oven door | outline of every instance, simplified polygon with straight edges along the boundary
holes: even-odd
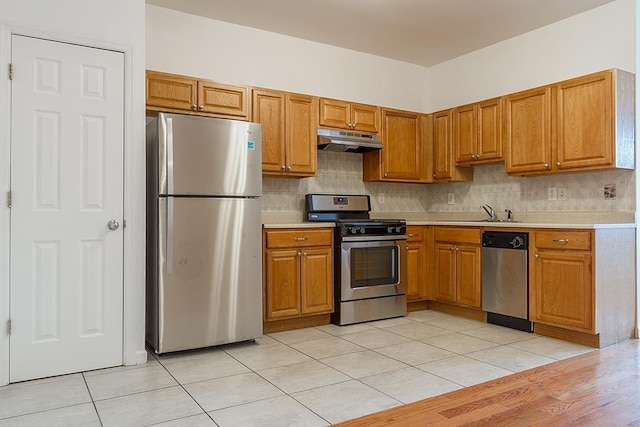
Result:
[[[407,248],[405,236],[378,236],[375,241],[369,238],[357,237],[344,238],[341,244],[341,255],[340,259],[341,273],[340,301],[345,301],[404,294],[406,293]],[[381,240],[386,238],[394,240]]]

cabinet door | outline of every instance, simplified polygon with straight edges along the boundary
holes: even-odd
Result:
[[[542,87],[510,95],[506,99],[506,174],[521,174],[545,172],[551,169],[551,87]]]
[[[425,267],[425,250],[422,242],[407,242],[407,301],[419,301],[426,298],[425,279],[426,268]]]
[[[229,85],[211,81],[201,80],[198,83],[198,111],[232,118],[240,120],[248,120],[249,103],[248,102],[248,87]]]
[[[378,133],[380,129],[380,117],[381,115],[379,107],[375,106],[360,104],[351,104],[351,120],[352,128],[360,131],[374,133]]]
[[[300,277],[300,251],[293,249],[287,250],[267,250],[265,258],[265,316],[266,320],[274,320],[298,316],[301,314]]]
[[[474,162],[477,158],[478,148],[477,113],[477,108],[476,104],[459,107],[453,110],[453,136],[455,151],[456,163]]]
[[[351,118],[350,105],[348,102],[323,98],[320,98],[320,117],[319,121],[321,126],[333,127],[335,128],[350,129]]]
[[[479,246],[456,245],[456,279],[457,285],[456,302],[469,306],[481,308],[481,272],[480,268],[481,264],[481,251]]]
[[[477,161],[491,161],[503,159],[502,116],[502,108],[503,100],[499,98],[478,102],[477,115],[478,134],[477,141]]]
[[[568,252],[537,251],[534,257],[534,265],[530,291],[530,317],[532,321],[557,325],[584,330],[590,332],[595,332],[594,317],[594,297],[592,271],[592,257],[590,253]]]
[[[146,71],[146,105],[153,107],[161,107],[185,110],[197,110],[196,98],[197,96],[197,80],[187,77],[150,71]]]
[[[452,110],[446,110],[434,114],[433,119],[433,128],[434,132],[433,141],[433,162],[434,172],[433,177],[437,180],[448,180],[452,179],[452,164],[453,160],[452,153]]]
[[[557,136],[557,161],[556,166],[559,170],[613,165],[614,160],[613,147],[614,136],[613,131],[614,113],[612,87],[612,73],[608,71],[563,82],[557,85]]]
[[[302,249],[301,276],[302,307],[301,311],[303,315],[311,314],[329,313],[333,311],[334,303],[333,293],[334,289],[333,282],[333,257],[331,248],[310,248],[312,249]]]
[[[421,156],[420,131],[418,121],[418,114],[393,110],[385,110],[383,114],[383,137],[384,149],[382,150],[383,160],[383,178],[407,181],[419,181],[421,177]]]
[[[303,95],[291,94],[287,94],[286,99],[286,139],[287,173],[291,175],[304,176],[312,176],[316,174],[317,168],[317,134],[318,98]]]
[[[282,175],[286,169],[285,162],[285,97],[284,93],[280,92],[260,90],[254,89],[252,95],[252,122],[262,123],[262,169],[263,175]]]
[[[436,243],[435,248],[435,280],[436,300],[456,302],[456,262],[455,249],[452,244],[442,243]]]

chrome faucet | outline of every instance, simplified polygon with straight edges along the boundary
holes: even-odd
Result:
[[[507,217],[506,221],[511,222],[512,220],[512,211],[509,209],[505,209],[505,213],[507,213]]]
[[[490,221],[496,221],[497,219],[494,209],[489,205],[487,204],[483,204],[485,205],[481,205],[481,207],[490,217]]]

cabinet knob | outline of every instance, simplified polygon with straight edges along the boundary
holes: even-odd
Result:
[[[482,157],[480,155],[476,155],[476,159],[478,160]]]
[[[292,170],[292,167],[291,166],[287,166],[287,170],[290,171]]]
[[[204,110],[204,106],[203,105],[199,105],[198,108],[199,111],[203,111]]]
[[[436,174],[434,174],[436,173],[432,174],[432,176],[435,180],[436,177]]]
[[[539,258],[539,256],[536,252],[536,254],[534,254],[534,258],[537,259]]]
[[[191,107],[192,110],[197,110],[198,106],[196,104],[192,104]]]
[[[297,254],[298,257],[301,257],[302,255],[301,251],[298,251]]]
[[[561,166],[561,162],[557,161],[559,162],[556,162],[556,164],[559,168]]]
[[[303,255],[303,257],[307,257],[309,255],[305,252],[301,255]]]
[[[384,173],[384,177],[387,177],[389,175],[386,173]]]
[[[543,166],[545,169],[549,169],[550,167],[551,166],[547,163],[544,163]]]
[[[282,165],[281,168],[282,171],[285,171],[286,170],[286,166],[284,165]]]

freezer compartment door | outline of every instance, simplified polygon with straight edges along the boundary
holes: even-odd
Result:
[[[194,195],[201,196],[216,195],[239,196],[260,196],[262,192],[262,161],[261,124],[231,120],[174,114],[160,113],[158,117],[158,144],[159,194],[168,195]]]
[[[158,349],[159,353],[203,347],[252,339],[262,336],[262,273],[261,240],[261,199],[176,198],[167,197],[159,200]]]

